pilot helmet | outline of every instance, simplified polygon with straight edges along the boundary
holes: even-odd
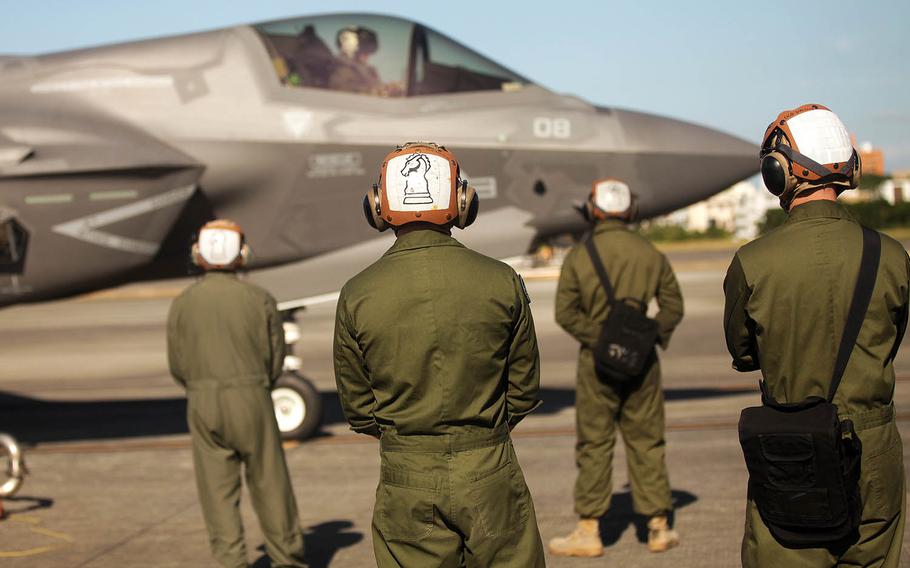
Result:
[[[352,58],[356,55],[369,55],[375,53],[378,48],[378,41],[376,33],[371,29],[359,26],[348,26],[339,30],[336,35],[336,45],[343,54]]]
[[[369,224],[380,231],[414,222],[423,222],[443,226],[453,226],[463,229],[472,224],[477,216],[479,201],[474,188],[460,178],[460,167],[453,154],[443,146],[428,142],[410,142],[389,153],[382,162],[378,184],[374,184],[363,200],[364,213]]]
[[[243,266],[250,260],[251,250],[245,242],[245,236],[240,226],[233,221],[225,219],[217,219],[207,223],[200,229],[197,241],[192,248],[192,262],[205,270],[235,270]]]
[[[795,109],[784,111],[766,128],[760,152],[762,177],[766,187],[771,193],[779,197],[781,206],[787,211],[795,196],[808,194],[826,187],[834,188],[838,195],[845,190],[857,187],[861,179],[861,162],[858,154],[852,146],[849,135],[844,125],[837,115],[821,104],[806,104]]]
[[[596,179],[592,184],[592,189],[584,209],[584,216],[590,221],[594,222],[610,218],[619,218],[631,221],[635,214],[636,203],[628,184],[620,180],[612,178]]]

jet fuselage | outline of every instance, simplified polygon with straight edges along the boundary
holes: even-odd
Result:
[[[380,237],[364,221],[360,200],[377,176],[382,158],[398,144],[419,139],[445,144],[459,158],[465,176],[481,195],[481,216],[464,235],[468,244],[497,257],[525,252],[532,238],[578,229],[582,221],[572,207],[586,197],[594,180],[610,176],[627,182],[636,194],[641,217],[657,216],[706,198],[756,171],[755,147],[737,138],[693,124],[631,111],[597,107],[575,97],[557,94],[517,77],[490,84],[496,70],[469,75],[463,66],[438,63],[440,37],[477,59],[481,57],[419,24],[378,16],[347,15],[306,18],[298,36],[282,32],[292,21],[250,26],[32,57],[0,58],[0,232],[6,227],[8,260],[0,252],[0,305],[47,299],[130,281],[188,274],[188,246],[198,225],[214,216],[234,219],[244,227],[254,254],[253,269],[337,254]],[[405,35],[400,92],[391,96],[307,86],[286,69],[295,39],[338,20],[387,27],[385,46]],[[333,291],[359,267],[336,266],[337,275],[298,284],[299,296]],[[446,92],[425,93],[414,87],[443,72],[457,78]],[[390,54],[377,69],[394,68]],[[331,41],[320,41],[331,52]]]

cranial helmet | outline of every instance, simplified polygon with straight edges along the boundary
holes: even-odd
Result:
[[[372,187],[363,200],[364,213],[369,224],[380,231],[414,222],[423,222],[444,226],[454,226],[463,229],[472,224],[477,216],[479,201],[474,188],[460,178],[460,167],[453,154],[444,147],[429,142],[412,142],[399,147],[386,156],[381,166],[379,182]]]
[[[245,237],[243,231],[237,223],[226,219],[219,219],[208,222],[200,229],[197,241],[192,248],[192,262],[206,270],[234,270],[240,268],[248,262],[251,256],[250,248],[245,242]]]
[[[339,30],[336,35],[336,45],[342,53],[349,57],[353,57],[360,54],[365,54],[369,55],[376,52],[378,48],[378,41],[376,33],[371,29],[359,26],[349,26]]]
[[[634,217],[634,197],[628,185],[620,180],[609,178],[593,181],[592,190],[588,200],[585,204],[584,216],[590,221],[602,220],[609,217],[628,218]]]
[[[839,193],[857,187],[861,178],[861,165],[859,156],[851,144],[849,134],[838,116],[824,106],[817,104],[807,104],[792,110],[782,112],[766,129],[760,153],[762,178],[769,191],[780,198],[781,206],[786,210],[797,195],[809,193],[825,187],[833,187]]]

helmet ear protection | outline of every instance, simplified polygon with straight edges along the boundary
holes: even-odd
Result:
[[[454,225],[460,229],[470,226],[476,219],[479,209],[479,198],[474,187],[468,186],[466,180],[460,180],[456,194],[456,198],[458,205],[458,214]],[[381,232],[387,230],[390,226],[381,214],[381,197],[378,184],[374,183],[370,191],[364,196],[363,207],[365,218],[371,227]]]
[[[372,54],[378,50],[378,41],[377,34],[371,29],[359,26],[349,26],[338,31],[336,35],[336,47],[343,51],[343,44],[346,37],[350,37],[355,48],[355,53]]]
[[[251,261],[253,256],[252,251],[248,244],[244,243],[241,247],[237,259],[231,266],[231,268],[240,268],[247,265]],[[191,248],[191,260],[194,265],[203,268],[211,268],[211,266],[205,261],[200,252],[199,243],[195,241]]]
[[[638,221],[639,215],[639,204],[637,200],[633,194],[632,204],[627,217],[627,221],[630,223]]]
[[[370,191],[364,196],[363,203],[364,214],[369,225],[378,231],[382,232],[389,228],[389,226],[381,214],[381,198],[378,184],[374,183]]]
[[[589,222],[593,222],[597,220],[594,210],[594,206],[590,197],[588,198],[580,209],[580,213],[581,212],[584,219]]]
[[[471,225],[476,219],[479,209],[479,198],[474,188],[460,178],[460,167],[452,154],[445,147],[430,143],[417,142],[403,145],[387,155],[382,164],[379,183],[374,183],[363,199],[363,212],[369,225],[380,232],[392,227],[398,227],[411,222],[422,222],[443,226],[453,226],[463,229]]]
[[[638,206],[637,201],[626,183],[614,178],[596,179],[592,184],[592,190],[581,211],[583,216],[587,221],[592,222],[603,220],[609,217],[620,218],[625,218],[630,221],[637,216]],[[598,206],[599,199],[602,206]]]
[[[199,267],[203,267],[203,261],[200,254],[198,241],[192,243],[191,250],[191,261],[193,265]]]
[[[850,189],[854,189],[860,186],[862,175],[862,161],[860,156],[854,149],[854,156],[855,162],[853,170],[850,176]]]
[[[476,219],[479,209],[479,198],[474,187],[468,186],[467,180],[461,180],[456,195],[458,206],[458,214],[455,226],[460,229],[464,229],[472,224]]]
[[[861,160],[858,153],[854,150],[852,155],[845,165],[843,174],[833,174],[826,171],[825,167],[805,156],[791,150],[786,145],[780,145],[774,150],[764,155],[761,160],[761,175],[767,189],[774,195],[783,199],[789,196],[791,201],[798,189],[817,189],[827,185],[834,186],[838,194],[848,189],[855,189],[861,183],[862,169]],[[793,175],[794,165],[798,171],[802,167],[803,176],[808,171],[818,176],[815,182]],[[800,160],[800,164],[795,164],[790,157]]]
[[[761,161],[761,174],[766,187],[770,193],[778,197],[787,192],[792,192],[796,188],[798,181],[796,177],[792,175],[790,163],[782,153],[773,151],[763,157]]]
[[[591,199],[588,199],[584,204],[584,205],[578,208],[584,219],[588,222],[593,222],[606,219],[607,215],[603,214],[593,203]],[[626,216],[627,220],[631,222],[638,218],[638,212],[639,208],[637,200],[633,199],[632,204]]]
[[[215,220],[207,223],[201,228],[197,237],[191,248],[191,259],[194,265],[207,270],[235,270],[249,263],[252,258],[252,252],[239,225],[229,220]],[[203,233],[222,233],[221,239],[211,236],[208,245],[212,248],[207,252],[203,251],[203,247],[199,242],[206,238]],[[231,254],[232,247],[238,252]],[[232,239],[229,234],[236,234]]]
[[[838,193],[858,187],[861,180],[861,163],[859,155],[851,145],[845,128],[836,115],[822,105],[810,104],[788,111],[782,112],[766,131],[760,153],[762,178],[769,192],[780,198],[782,207],[789,210],[789,205],[798,194],[827,187],[834,187]],[[823,155],[827,157],[826,163],[820,163],[799,150],[797,137],[817,157]],[[804,113],[817,112],[812,117]]]

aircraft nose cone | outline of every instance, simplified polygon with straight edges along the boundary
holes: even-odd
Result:
[[[641,165],[637,173],[643,183],[639,197],[640,211],[644,218],[667,213],[693,202],[707,198],[756,173],[759,169],[758,146],[736,137],[717,130],[674,119],[626,110],[615,110],[617,120],[621,127],[625,143],[632,151],[641,156]]]

